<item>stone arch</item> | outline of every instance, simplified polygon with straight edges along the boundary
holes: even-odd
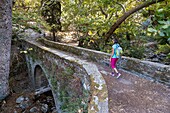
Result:
[[[45,74],[42,68],[40,67],[42,66],[36,65],[34,69],[34,81],[35,87],[34,85],[35,89],[38,89],[42,87],[48,87],[49,85],[49,83]]]

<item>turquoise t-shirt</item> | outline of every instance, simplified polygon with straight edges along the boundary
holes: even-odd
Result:
[[[112,57],[113,58],[118,58],[120,57],[116,55],[116,49],[121,45],[117,44],[115,44],[111,47],[114,49],[114,53]]]

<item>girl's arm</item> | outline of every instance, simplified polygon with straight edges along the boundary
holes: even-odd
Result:
[[[111,59],[114,53],[114,49],[112,47],[112,51],[110,59]]]

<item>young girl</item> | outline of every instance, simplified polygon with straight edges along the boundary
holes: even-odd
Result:
[[[118,40],[117,39],[113,39],[113,43],[114,43],[112,47],[112,51],[110,59],[111,69],[112,67],[112,74],[111,72],[112,76],[115,76],[116,73],[117,77],[118,79],[121,75],[118,71],[116,67],[116,64],[119,58],[120,57],[116,55],[116,49],[121,45],[118,44]],[[115,74],[114,72],[115,70]]]

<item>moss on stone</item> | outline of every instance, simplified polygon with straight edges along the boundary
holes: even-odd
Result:
[[[57,92],[58,91],[57,84],[57,80],[58,79],[54,78],[54,76],[50,76],[49,78],[52,86],[53,91]]]

